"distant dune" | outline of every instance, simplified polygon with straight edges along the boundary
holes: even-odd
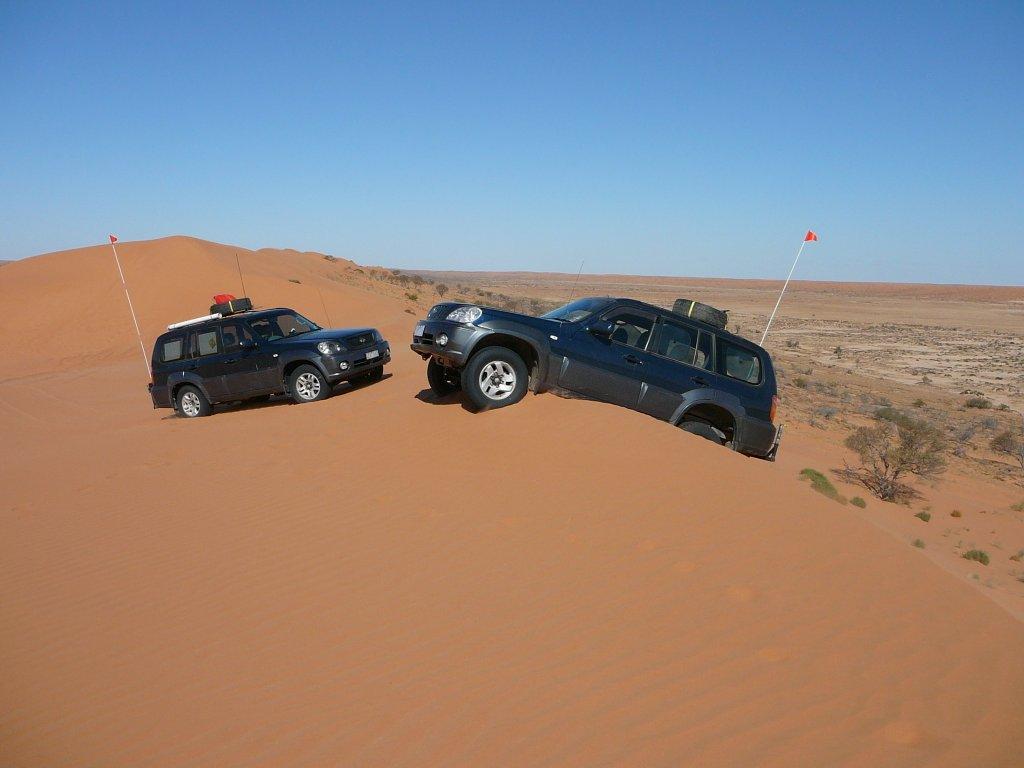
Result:
[[[880,509],[860,511],[828,501],[795,480],[805,461],[838,462],[842,454],[808,431],[795,430],[776,465],[747,459],[635,413],[601,404],[542,395],[493,413],[470,414],[454,399],[438,401],[427,392],[422,361],[407,348],[412,326],[431,301],[426,289],[416,299],[350,261],[288,250],[254,251],[178,237],[118,246],[148,347],[167,323],[205,313],[214,292],[241,292],[235,257],[241,262],[246,291],[260,306],[291,306],[326,324],[378,326],[392,343],[394,361],[385,380],[306,407],[280,403],[224,409],[209,419],[182,421],[150,408],[143,365],[109,247],[91,247],[17,261],[0,272],[0,423],[3,439],[0,557],[3,657],[0,762],[19,766],[374,765],[588,766],[1014,766],[1024,750],[1024,626],[976,588],[870,520]]]

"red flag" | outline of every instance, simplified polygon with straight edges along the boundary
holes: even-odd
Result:
[[[818,237],[816,233],[810,230],[808,230],[804,238],[804,242],[818,241]]]
[[[118,240],[117,236],[116,236],[110,233],[109,238],[111,244],[116,243]]]

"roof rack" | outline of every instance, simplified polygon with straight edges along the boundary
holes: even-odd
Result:
[[[214,313],[208,315],[195,318],[168,325],[166,329],[172,330],[212,320],[220,319],[224,316],[220,313]]]

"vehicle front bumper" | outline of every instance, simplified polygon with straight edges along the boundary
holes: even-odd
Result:
[[[460,367],[465,364],[469,354],[479,337],[487,333],[486,329],[482,329],[475,326],[444,320],[426,320],[417,322],[410,347],[415,352],[426,358],[433,357],[445,365]],[[444,344],[439,344],[438,340],[444,334],[449,340]]]
[[[329,380],[333,382],[343,381],[389,363],[391,359],[389,343],[385,340],[376,345],[355,351],[348,351],[330,355],[322,355],[319,360],[322,367]]]

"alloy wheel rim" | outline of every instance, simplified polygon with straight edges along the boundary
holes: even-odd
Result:
[[[318,377],[311,373],[303,373],[296,379],[296,388],[300,397],[307,400],[315,399],[319,394],[321,390],[321,385]]]
[[[193,392],[186,392],[181,399],[181,407],[184,413],[190,417],[195,416],[200,412],[200,402],[198,396]]]
[[[515,371],[511,364],[503,360],[496,360],[487,363],[481,370],[478,383],[481,390],[489,399],[499,401],[508,398],[515,389],[517,379]]]

